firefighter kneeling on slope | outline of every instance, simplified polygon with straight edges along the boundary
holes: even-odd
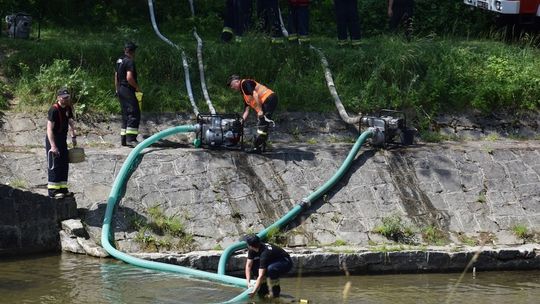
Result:
[[[248,117],[250,109],[251,107],[256,112],[258,120],[257,127],[257,135],[253,143],[253,149],[247,152],[256,153],[262,153],[266,148],[266,143],[268,136],[270,125],[274,126],[276,124],[272,120],[272,115],[276,108],[278,103],[278,98],[276,94],[267,87],[251,79],[242,79],[237,75],[231,75],[228,79],[227,84],[230,88],[236,91],[240,91],[244,99],[244,112],[242,116],[243,120],[246,121]]]

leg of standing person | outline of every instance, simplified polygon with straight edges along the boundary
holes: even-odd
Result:
[[[347,10],[349,13],[347,21],[347,27],[350,35],[351,41],[352,46],[359,46],[361,37],[360,20],[358,10],[358,0],[347,0],[349,1]]]
[[[298,40],[298,7],[289,3],[289,6],[288,29],[289,34],[288,39],[291,42],[297,42]]]
[[[258,119],[257,128],[257,136],[254,142],[254,147],[257,152],[264,152],[266,148],[266,144],[270,131],[270,125],[273,123],[272,118],[274,112],[276,108],[278,103],[278,99],[276,94],[271,94],[265,102],[262,107],[264,115]]]
[[[278,0],[269,0],[269,13],[270,31],[272,39],[272,43],[283,43],[283,34],[281,28],[281,23],[279,17],[279,5]]]
[[[252,20],[251,21],[252,13],[252,1],[250,0],[239,0],[241,4],[240,14],[241,18],[240,18],[242,30],[242,34],[243,34],[251,28],[251,24]]]
[[[59,155],[54,155],[50,153],[51,145],[47,137],[46,136],[45,143],[48,171],[48,193],[50,197],[59,198],[63,198],[67,190],[68,160],[66,138],[55,134],[56,145],[59,153]]]
[[[127,102],[126,102],[124,97],[120,96],[120,92],[119,90],[118,96],[120,104],[121,110],[121,118],[122,116],[120,135],[121,133],[121,144],[122,146],[126,146],[126,138],[127,118]]]
[[[346,1],[348,0],[334,0],[334,4],[336,19],[337,30],[338,42],[339,45],[343,45],[347,44],[347,20]]]
[[[225,4],[224,19],[224,24],[221,35],[221,40],[224,42],[230,42],[233,37],[234,21],[234,0],[226,0]]]
[[[412,5],[408,5],[405,9],[404,16],[405,20],[404,18],[405,35],[407,40],[410,41],[411,38],[413,33],[413,24],[414,4],[410,4]]]
[[[395,32],[396,32],[403,16],[403,13],[400,7],[401,6],[396,6],[395,3],[394,4],[392,7],[392,15],[390,18],[389,23],[389,27],[390,31]]]
[[[69,161],[67,142],[67,138],[63,138],[58,141],[57,146],[60,153],[58,157],[58,177],[61,183],[60,188],[60,192],[66,195],[69,193],[68,188]]]
[[[303,44],[307,44],[310,42],[309,35],[309,7],[307,6],[300,6],[302,7],[298,7],[297,17],[298,27],[299,43]]]
[[[139,107],[138,102],[135,96],[135,92],[129,88],[122,85],[119,90],[119,97],[122,103],[125,108],[126,118],[126,145],[133,147],[133,146],[137,144],[138,129],[140,121],[140,111]]]

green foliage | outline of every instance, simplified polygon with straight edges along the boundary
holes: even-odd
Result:
[[[176,216],[166,216],[159,205],[155,205],[148,209],[149,216],[148,220],[141,216],[136,215],[129,218],[130,226],[138,231],[135,239],[144,245],[144,249],[152,251],[167,250],[177,250],[181,249],[186,250],[191,249],[193,245],[193,236],[185,231],[183,223]]]
[[[457,237],[460,242],[468,246],[476,246],[480,243],[479,242],[476,238],[470,237],[463,233],[459,233]]]
[[[382,218],[382,224],[374,228],[373,232],[378,233],[384,236],[393,241],[408,244],[414,243],[414,233],[412,228],[404,223],[400,217],[396,215],[391,216]]]
[[[359,2],[364,36],[361,48],[343,48],[336,45],[333,0],[313,1],[310,7],[312,42],[326,54],[338,93],[349,113],[368,113],[384,108],[399,108],[411,113],[409,121],[426,130],[430,120],[425,118],[446,111],[464,111],[470,109],[487,112],[499,110],[526,111],[539,108],[540,84],[540,52],[531,46],[532,37],[524,37],[522,42],[512,45],[501,42],[497,33],[490,34],[490,16],[483,11],[471,10],[460,1],[416,1],[415,36],[410,43],[398,35],[387,35],[386,1],[368,0]],[[112,79],[114,63],[122,51],[122,44],[130,39],[140,45],[136,57],[138,79],[145,96],[143,111],[162,112],[193,112],[185,89],[181,53],[160,40],[149,25],[146,2],[128,3],[119,0],[109,5],[98,2],[76,0],[71,2],[26,0],[4,2],[0,7],[4,11],[27,7],[43,12],[41,41],[7,39],[1,36],[0,52],[9,53],[0,63],[0,67],[7,77],[13,78],[13,89],[22,100],[22,104],[36,107],[50,103],[56,85],[70,83],[79,103],[75,110],[82,112],[119,113],[119,104],[115,97]],[[267,37],[254,31],[247,34],[242,43],[223,44],[218,42],[224,5],[222,1],[196,0],[196,17],[192,19],[188,2],[161,1],[154,4],[161,32],[185,51],[190,65],[191,81],[196,101],[201,109],[205,109],[198,79],[195,42],[190,29],[195,25],[204,42],[204,62],[208,90],[218,112],[238,112],[242,110],[242,100],[238,93],[230,91],[223,83],[232,72],[258,80],[273,89],[279,97],[278,111],[335,112],[334,103],[328,91],[318,55],[308,47],[289,44],[278,46],[271,45]],[[77,27],[63,26],[77,21]],[[0,107],[7,102],[0,97]],[[283,4],[285,17],[288,9]]]
[[[424,241],[429,244],[439,245],[443,245],[447,243],[447,239],[443,231],[440,229],[436,227],[431,225],[431,226],[424,227],[422,230],[422,236]]]
[[[275,244],[284,246],[287,242],[287,236],[277,227],[272,227],[274,228],[270,229],[267,235],[267,242]]]
[[[332,246],[346,246],[347,244],[347,242],[343,240],[338,239],[331,244],[329,245]]]
[[[18,94],[21,99],[21,104],[39,107],[53,103],[56,99],[56,91],[63,86],[67,87],[72,96],[72,102],[79,105],[76,107],[83,112],[86,107],[87,97],[94,86],[87,81],[88,77],[87,73],[79,67],[71,69],[69,60],[54,60],[50,66],[42,65],[36,75],[32,74],[28,66],[23,63],[19,64],[22,73],[20,84],[18,88]]]
[[[179,219],[174,216],[166,216],[158,205],[149,208],[148,211],[150,218],[150,226],[155,233],[162,234],[169,234],[176,237],[182,236],[186,234],[185,232],[183,223]]]
[[[531,235],[527,226],[526,226],[522,224],[517,224],[512,227],[512,231],[516,237],[520,238],[521,239],[528,239]]]

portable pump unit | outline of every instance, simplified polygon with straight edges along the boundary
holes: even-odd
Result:
[[[221,147],[232,148],[237,148],[241,150],[244,148],[243,141],[244,132],[243,127],[243,119],[237,114],[199,114],[197,117],[197,124],[200,126],[199,130],[196,134],[195,146],[203,146],[211,148]]]
[[[362,130],[362,126],[371,127],[376,130],[371,139],[371,144],[375,146],[381,146],[385,147],[389,144],[396,144],[409,145],[413,144],[416,129],[407,127],[405,113],[401,111],[389,110],[381,110],[377,116],[365,116],[360,119],[360,130]],[[399,137],[399,141],[395,141],[397,137]]]

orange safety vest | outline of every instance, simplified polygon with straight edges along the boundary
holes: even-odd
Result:
[[[253,80],[256,84],[256,85],[253,92],[257,92],[262,107],[262,105],[270,95],[274,93],[274,92],[267,87]],[[258,106],[253,95],[248,95],[243,91],[242,86],[243,82],[248,79],[243,79],[240,84],[241,91],[244,99],[246,103],[247,104],[256,111],[260,111],[261,110]]]

